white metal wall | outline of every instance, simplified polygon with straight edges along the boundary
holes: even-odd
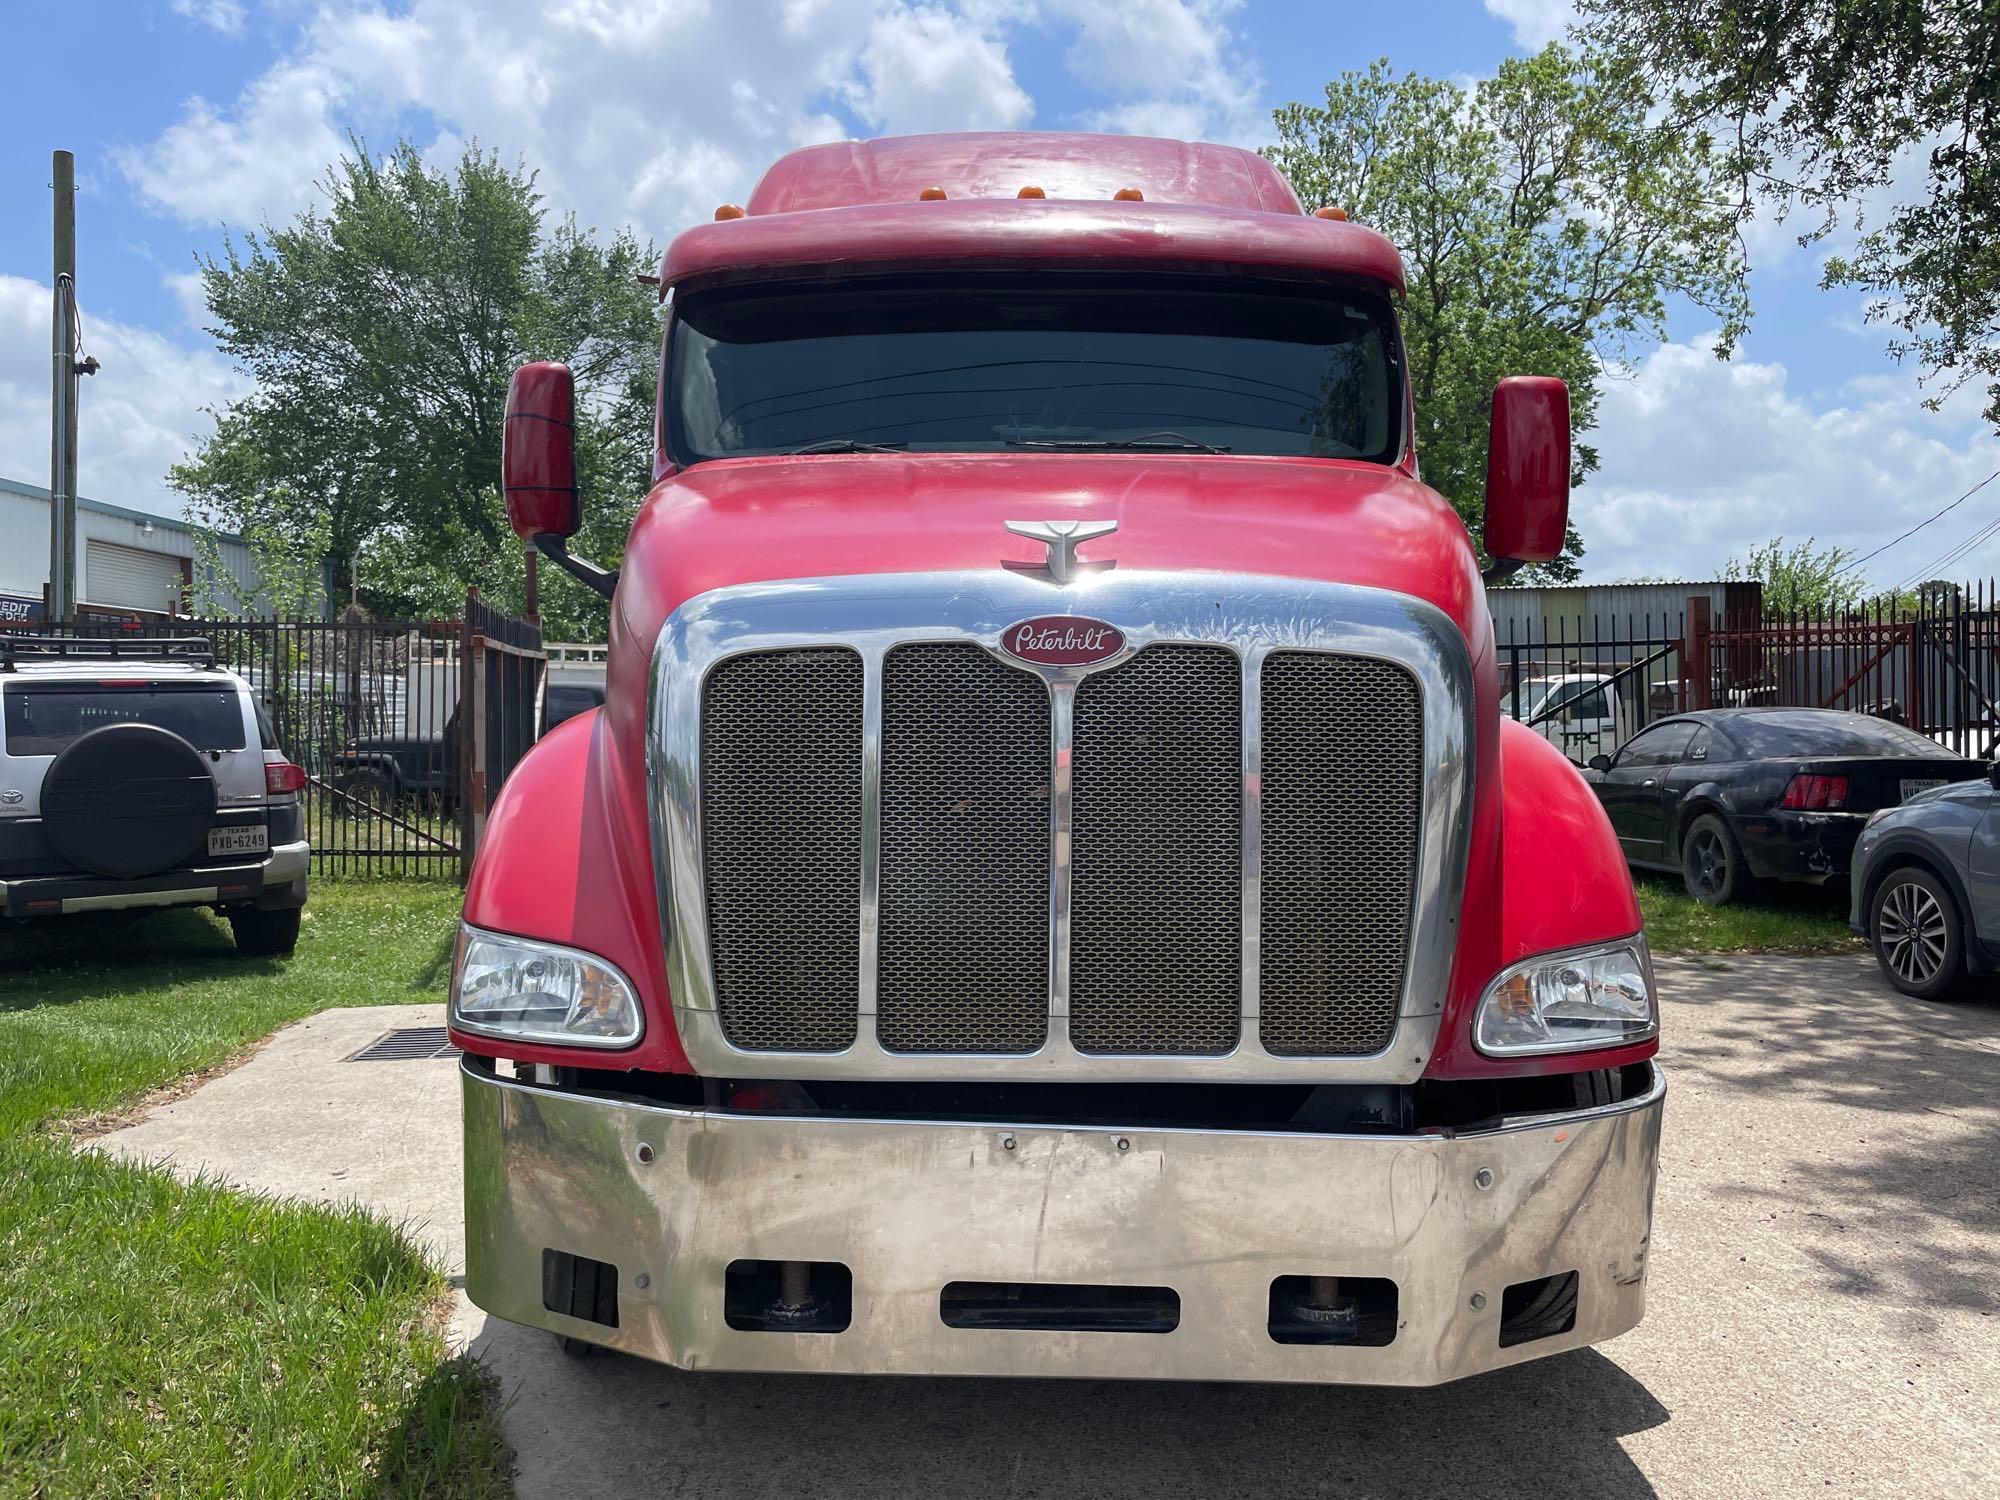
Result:
[[[49,505],[47,491],[14,480],[0,479],[0,593],[39,598],[48,579]],[[182,522],[84,501],[78,506],[78,533],[81,546],[79,592],[85,602],[107,604],[118,602],[95,596],[87,578],[90,543],[99,542],[175,559],[197,559],[195,537]],[[240,540],[225,536],[219,544],[222,563],[248,596],[255,597],[257,572],[249,550]],[[126,607],[164,608],[158,603]]]

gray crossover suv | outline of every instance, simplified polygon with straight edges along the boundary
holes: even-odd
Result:
[[[97,640],[0,634],[0,914],[18,924],[84,912],[182,905],[209,905],[228,918],[239,952],[257,955],[287,955],[297,941],[308,886],[309,848],[302,826],[303,771],[287,759],[244,679],[218,666],[210,642],[201,638]]]
[[[2000,764],[1983,780],[1960,782],[1914,794],[1908,801],[1872,814],[1853,853],[1850,926],[1869,939],[1885,977],[1902,993],[1929,1000],[1957,998],[1966,991],[1969,976],[2000,972]]]

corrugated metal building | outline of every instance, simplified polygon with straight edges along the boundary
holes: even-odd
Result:
[[[187,612],[196,602],[193,589],[202,564],[193,528],[180,520],[87,498],[78,497],[78,597],[83,605],[110,611],[163,615]],[[46,488],[0,477],[0,621],[39,619],[48,574],[50,493]],[[248,547],[238,537],[218,533],[220,560],[254,613],[269,602],[258,597],[256,565]]]
[[[1680,636],[1690,599],[1707,598],[1715,628],[1752,628],[1761,621],[1761,582],[1741,580],[1562,586],[1499,586],[1485,591],[1498,643],[1604,642]]]

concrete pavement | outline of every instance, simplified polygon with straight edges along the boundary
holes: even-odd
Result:
[[[839,1496],[1787,1496],[1814,1493],[1970,1498],[2000,1489],[2000,1000],[1927,1007],[1892,995],[1863,955],[1816,959],[1661,960],[1671,1091],[1645,1323],[1613,1343],[1432,1391],[685,1375],[614,1355],[571,1361],[547,1337],[466,1312],[460,1332],[503,1379],[522,1495]],[[318,1201],[349,1196],[407,1224],[456,1269],[462,1258],[455,1079],[448,1061],[342,1062],[391,1027],[438,1024],[436,1006],[327,1012],[281,1033],[240,1068],[99,1142],[107,1149]]]

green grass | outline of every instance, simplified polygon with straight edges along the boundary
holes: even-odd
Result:
[[[499,1495],[509,1490],[493,1380],[474,1361],[447,1357],[440,1329],[449,1291],[442,1275],[395,1229],[362,1213],[265,1200],[72,1149],[64,1125],[79,1117],[124,1108],[151,1090],[226,1062],[276,1027],[329,1006],[440,998],[459,892],[447,883],[316,884],[297,955],[286,961],[236,958],[225,926],[202,912],[173,912],[0,931],[0,1311],[0,1495]]]
[[[1818,953],[1859,950],[1864,944],[1847,927],[1846,886],[1769,885],[1751,901],[1719,907],[1702,907],[1689,896],[1678,877],[1633,872],[1651,951],[1657,955],[1745,952]]]

